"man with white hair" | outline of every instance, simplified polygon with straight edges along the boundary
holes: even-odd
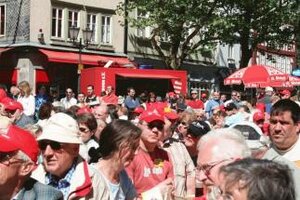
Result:
[[[81,143],[78,124],[73,118],[66,114],[62,113],[56,113],[49,118],[47,125],[44,126],[42,134],[37,138],[43,159],[43,164],[39,165],[33,174],[33,178],[45,184],[50,185],[62,192],[65,200],[70,199],[101,199],[104,194],[100,187],[103,188],[105,184],[96,170],[88,166],[87,162],[79,155],[79,146]]]
[[[6,129],[0,129],[0,200],[12,200],[41,199],[54,200],[63,199],[62,193],[54,188],[40,183],[34,179],[30,178],[31,172],[35,169],[38,155],[39,152],[38,145],[34,137],[31,133],[13,125],[9,125]]]
[[[198,144],[198,157],[197,161],[198,179],[202,182],[205,196],[208,200],[212,200],[217,199],[219,194],[218,187],[222,180],[219,176],[219,170],[221,166],[226,165],[236,160],[251,156],[251,152],[247,145],[243,136],[236,130],[227,128],[218,129],[211,131],[207,134],[202,137]]]

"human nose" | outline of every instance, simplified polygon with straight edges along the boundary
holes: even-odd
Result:
[[[50,156],[54,154],[54,151],[48,143],[45,149],[43,154],[45,157]]]
[[[204,172],[203,170],[197,170],[197,172],[199,179],[201,182],[205,181],[208,177],[207,176]]]

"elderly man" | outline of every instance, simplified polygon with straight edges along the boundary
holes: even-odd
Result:
[[[38,137],[39,146],[43,157],[43,165],[39,165],[37,169],[34,172],[33,177],[39,181],[58,189],[63,193],[65,199],[101,199],[102,194],[100,188],[103,181],[99,179],[99,174],[93,169],[88,166],[87,162],[82,159],[79,155],[79,146],[81,142],[79,134],[79,130],[77,122],[71,117],[63,113],[57,113],[49,118],[48,123],[44,128],[40,137]]]
[[[229,129],[217,129],[210,132],[202,137],[198,144],[198,157],[197,161],[198,179],[202,182],[203,186],[207,199],[212,200],[217,199],[218,194],[219,195],[217,187],[220,185],[222,180],[219,176],[219,170],[221,166],[228,164],[236,160],[251,156],[251,152],[247,145],[243,136],[237,130]]]
[[[219,169],[223,166],[235,161],[248,157],[252,154],[256,153],[256,158],[261,158],[275,161],[281,163],[288,164],[293,176],[295,183],[295,190],[297,191],[299,183],[299,171],[294,166],[271,149],[269,149],[262,143],[258,145],[260,139],[248,141],[244,139],[247,134],[249,134],[249,138],[253,137],[253,133],[249,130],[251,129],[244,127],[248,125],[244,125],[238,129],[242,131],[239,131],[231,128],[220,129],[214,130],[207,134],[203,136],[198,144],[198,150],[199,150],[197,163],[198,175],[199,181],[201,181],[203,185],[205,196],[203,199],[213,200],[218,199],[219,193],[218,187],[222,184],[223,180],[221,176],[219,176]],[[254,133],[257,129],[259,133],[260,131],[258,126],[254,131]],[[297,199],[299,199],[299,194],[297,194]],[[251,146],[251,151],[248,146],[248,145]],[[254,128],[255,124],[251,127]]]
[[[38,155],[39,152],[38,145],[33,135],[30,133],[22,129],[12,125],[6,128],[6,130],[2,129],[0,131],[0,200],[8,200],[15,199],[13,200],[38,199],[43,199],[52,200],[63,199],[62,193],[54,188],[40,183],[30,177],[32,171],[34,170]]]
[[[28,125],[33,124],[35,123],[33,119],[33,118],[28,116],[23,113],[23,107],[21,103],[8,97],[6,97],[0,101],[0,105],[1,103],[3,107],[2,111],[2,115],[3,115],[9,118],[13,124],[22,128],[26,127]]]
[[[272,148],[279,154],[285,158],[296,163],[296,164],[300,169],[300,141],[299,137],[300,125],[300,109],[299,105],[295,102],[289,99],[282,99],[275,103],[272,108],[271,112],[270,121],[270,137],[272,141]]]

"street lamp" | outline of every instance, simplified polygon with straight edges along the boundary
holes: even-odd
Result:
[[[77,70],[78,76],[78,93],[80,90],[80,77],[81,71],[84,67],[84,65],[82,63],[82,50],[87,47],[90,44],[93,32],[94,31],[87,28],[83,30],[82,29],[82,34],[83,38],[79,37],[79,43],[77,39],[80,31],[80,28],[75,26],[71,26],[69,29],[69,34],[73,44],[74,45],[79,49],[79,61]]]

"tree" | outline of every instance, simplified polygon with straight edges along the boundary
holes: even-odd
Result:
[[[204,53],[213,49],[217,41],[229,44],[240,44],[242,53],[240,67],[246,67],[257,45],[261,43],[267,43],[270,48],[278,48],[285,44],[289,44],[295,41],[295,35],[299,35],[299,0],[150,0],[126,0],[127,4],[120,3],[117,10],[120,15],[126,16],[130,25],[137,28],[141,28],[149,26],[153,29],[150,39],[153,47],[168,67],[178,69],[189,55],[196,53]],[[166,34],[169,38],[167,51],[162,48],[160,36]],[[132,12],[137,10],[144,17],[138,19],[125,14],[127,12]]]
[[[220,16],[223,16],[217,19],[214,26],[212,26],[218,34],[222,42],[229,44],[240,43],[242,55],[241,58],[240,67],[246,67],[250,59],[258,44],[263,43],[267,43],[268,47],[273,48],[279,48],[286,44],[290,44],[295,40],[294,23],[297,18],[299,24],[299,9],[296,13],[291,11],[297,7],[299,8],[298,0],[228,0],[224,0],[222,8],[220,10]],[[298,17],[294,14],[298,13]]]
[[[152,30],[150,40],[153,47],[164,62],[165,62],[166,66],[172,69],[179,69],[183,62],[189,55],[200,52],[204,53],[210,50],[214,46],[213,44],[217,39],[215,35],[210,33],[208,27],[217,15],[215,14],[221,1],[205,0],[129,0],[125,3],[120,3],[117,9],[117,13],[126,17],[130,25],[137,28],[151,27]],[[161,35],[168,35],[168,49],[164,50],[161,44]],[[126,12],[135,12],[137,11],[139,15],[144,17],[138,19],[129,15],[126,15]]]

